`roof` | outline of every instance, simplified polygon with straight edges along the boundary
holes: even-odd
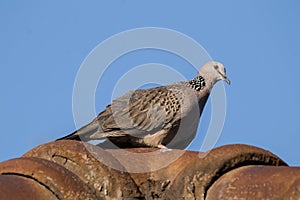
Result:
[[[249,145],[237,144],[222,146],[203,153],[190,151],[180,150],[161,151],[157,149],[146,148],[124,149],[106,149],[87,143],[69,140],[61,140],[40,145],[26,153],[22,157],[9,160],[0,163],[0,199],[247,199],[275,199],[300,198],[300,167],[290,167],[282,160],[272,153],[263,149]]]

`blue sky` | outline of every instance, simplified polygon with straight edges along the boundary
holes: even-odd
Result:
[[[224,128],[216,146],[237,143],[249,144],[264,148],[273,152],[291,165],[300,165],[300,125],[299,121],[300,105],[299,77],[300,67],[298,60],[300,56],[300,11],[300,2],[295,0],[283,1],[258,0],[248,1],[229,0],[225,1],[219,0],[204,1],[194,0],[183,2],[167,0],[163,1],[148,1],[126,0],[103,3],[105,1],[16,1],[0,1],[0,64],[1,68],[0,79],[0,89],[2,93],[0,98],[1,144],[0,161],[20,156],[35,146],[55,139],[71,132],[75,129],[72,110],[72,96],[75,79],[81,64],[88,54],[101,42],[113,35],[133,28],[150,27],[158,27],[176,30],[192,38],[204,47],[212,58],[222,62],[227,68],[228,75],[232,82],[232,86],[225,86],[227,98],[227,113]],[[112,64],[109,74],[121,74],[143,63],[159,63],[179,69],[189,69],[189,63],[172,54],[161,51],[149,50],[141,52],[134,52],[123,56]],[[98,113],[110,102],[110,93],[116,80],[107,78],[104,84],[97,88],[95,108]],[[198,139],[203,138],[210,119],[209,103],[202,118]],[[187,78],[193,78],[195,72],[182,70]],[[200,144],[194,143],[190,146],[190,150],[198,150]]]

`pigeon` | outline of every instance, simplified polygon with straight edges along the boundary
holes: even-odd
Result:
[[[65,139],[86,141],[108,139],[108,143],[113,144],[121,148],[150,147],[165,149],[171,148],[182,149],[186,148],[194,138],[196,134],[201,115],[213,86],[221,79],[230,85],[230,81],[227,77],[225,67],[220,62],[211,61],[203,65],[194,79],[148,89],[140,89],[128,92],[122,96],[114,100],[94,119],[86,125],[72,133],[57,140],[67,140]]]

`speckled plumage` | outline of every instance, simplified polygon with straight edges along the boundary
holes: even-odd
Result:
[[[229,83],[225,73],[225,69],[221,63],[215,62],[209,62],[201,68],[197,76],[193,79],[189,81],[180,82],[169,85],[143,90],[139,90],[131,91],[116,99],[110,104],[91,122],[85,126],[71,134],[60,139],[80,139],[85,141],[99,139],[107,138],[120,147],[137,147],[141,146],[158,147],[163,147],[167,145],[172,148],[185,148],[191,141],[194,137],[197,129],[200,117],[213,85],[219,80],[224,80]]]

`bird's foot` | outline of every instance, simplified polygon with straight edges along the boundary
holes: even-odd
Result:
[[[158,151],[163,152],[171,151],[171,149],[169,149],[165,146],[161,144],[160,143],[157,147],[161,150]]]

